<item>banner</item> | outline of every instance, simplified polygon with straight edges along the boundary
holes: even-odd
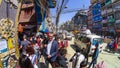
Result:
[[[35,12],[37,16],[37,23],[39,26],[44,19],[46,14],[46,12],[45,8],[42,4],[41,6],[42,2],[41,4],[40,0],[34,0],[35,8]]]
[[[48,27],[47,23],[48,25],[46,18],[45,19],[42,23],[39,29],[42,33],[43,32],[48,33],[49,31],[47,25]]]
[[[34,0],[35,6],[35,10],[37,17],[37,24],[41,24],[39,23],[42,22],[42,16],[41,11],[40,4],[39,0]]]

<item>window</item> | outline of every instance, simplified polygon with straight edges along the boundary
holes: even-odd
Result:
[[[104,1],[101,5],[101,7],[105,6],[105,5]]]
[[[106,0],[106,3],[111,2],[111,0]]]
[[[110,15],[108,15],[107,19],[110,19],[114,18],[114,15],[112,14]]]
[[[103,27],[107,27],[108,25],[108,23],[104,23],[103,26]]]
[[[120,13],[118,12],[115,13],[115,18],[118,19],[120,19]]]
[[[103,42],[101,38],[94,38],[92,42],[92,45],[96,45],[97,42],[99,42],[99,44],[102,44]]]

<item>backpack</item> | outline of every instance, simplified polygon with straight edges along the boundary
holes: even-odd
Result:
[[[96,64],[94,68],[107,68],[105,63],[106,62],[102,61],[100,62],[97,64]]]

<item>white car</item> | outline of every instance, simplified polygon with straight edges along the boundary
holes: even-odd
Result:
[[[71,34],[67,34],[66,37],[66,39],[71,40],[72,39],[72,35]]]
[[[86,37],[90,39],[91,43],[91,46],[89,54],[93,55],[91,54],[93,54],[95,50],[95,46],[98,40],[99,42],[99,51],[101,52],[102,51],[103,43],[103,38],[102,40],[101,36],[95,35],[87,35]]]

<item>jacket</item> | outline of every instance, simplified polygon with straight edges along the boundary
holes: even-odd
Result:
[[[53,62],[56,60],[58,51],[58,44],[56,40],[53,40],[52,45],[50,50],[50,54],[51,56],[50,61]],[[47,46],[45,49],[46,56],[48,56],[47,53]]]

